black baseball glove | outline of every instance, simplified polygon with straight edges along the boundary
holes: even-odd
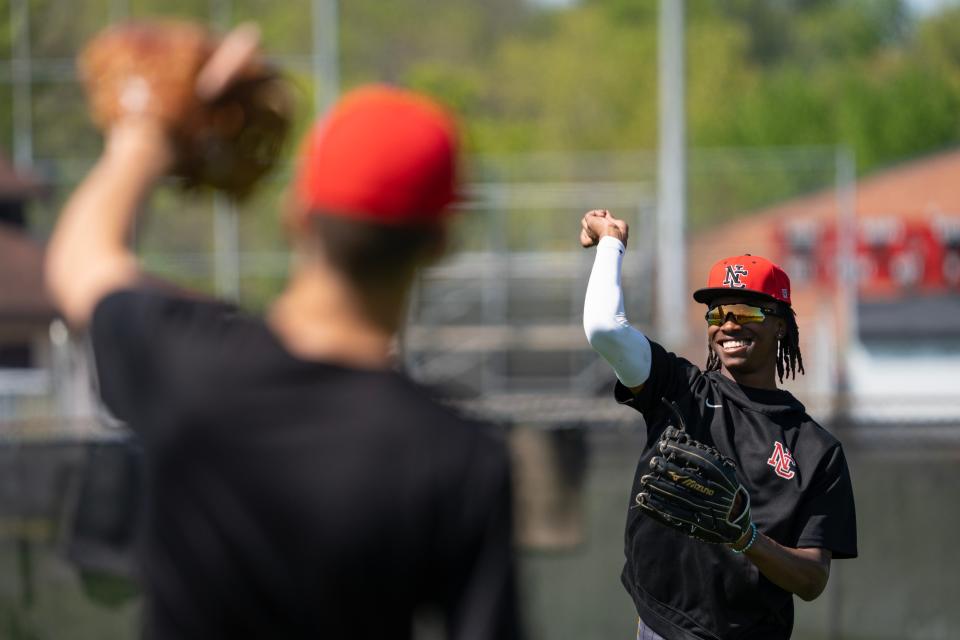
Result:
[[[749,495],[737,478],[735,464],[718,451],[691,438],[682,430],[672,426],[665,430],[658,443],[659,454],[650,461],[651,472],[641,478],[642,491],[636,497],[637,504],[647,515],[663,524],[704,542],[729,544],[738,541],[751,527],[751,515]]]

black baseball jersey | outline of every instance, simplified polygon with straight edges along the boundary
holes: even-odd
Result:
[[[636,507],[636,496],[641,490],[640,477],[648,472],[658,437],[675,419],[662,399],[675,402],[692,437],[717,448],[736,463],[740,480],[751,496],[753,520],[760,531],[784,546],[830,549],[835,559],[856,557],[857,553],[854,501],[849,472],[840,443],[807,415],[802,404],[785,390],[766,390],[740,386],[717,371],[704,373],[696,366],[651,342],[653,360],[650,377],[637,397],[617,382],[615,399],[642,412],[647,426],[647,442],[637,466],[628,512],[625,544],[626,564],[621,578],[645,623],[667,640],[777,640],[791,637],[794,613],[792,595],[766,579],[750,560],[722,545],[705,544],[655,522]]]
[[[263,321],[223,304],[182,299],[148,291],[124,291],[109,295],[96,307],[91,329],[101,394],[111,411],[134,427],[144,443],[147,482],[142,567],[146,595],[145,636],[152,638],[410,638],[418,611],[446,620],[447,637],[496,640],[517,638],[508,453],[503,439],[486,427],[460,418],[399,373],[352,368],[296,358],[285,349]]]

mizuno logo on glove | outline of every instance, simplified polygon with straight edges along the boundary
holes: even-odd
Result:
[[[672,471],[667,471],[673,481],[680,485],[694,490],[709,496],[713,496],[716,491],[694,480],[693,479]]]
[[[702,541],[717,544],[731,544],[740,540],[751,528],[750,495],[737,478],[735,464],[714,447],[696,440],[684,429],[669,426],[664,431],[655,446],[656,453],[649,461],[650,472],[640,478],[641,491],[636,496],[637,506],[652,520]],[[682,425],[683,419],[674,403],[663,401],[675,415],[676,423]]]

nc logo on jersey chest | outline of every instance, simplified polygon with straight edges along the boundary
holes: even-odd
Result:
[[[768,459],[767,464],[771,466],[779,477],[790,480],[795,476],[795,472],[790,466],[795,466],[795,462],[791,453],[781,442],[777,441],[774,445],[774,449],[770,458]]]

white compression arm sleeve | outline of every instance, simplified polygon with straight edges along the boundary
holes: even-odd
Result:
[[[620,382],[627,387],[634,387],[645,383],[649,376],[651,365],[651,352],[650,343],[643,333],[631,326],[626,319],[620,278],[622,262],[625,247],[621,241],[611,236],[603,236],[597,246],[595,260],[587,287],[584,306],[583,323],[585,334],[590,344],[613,368]]]

